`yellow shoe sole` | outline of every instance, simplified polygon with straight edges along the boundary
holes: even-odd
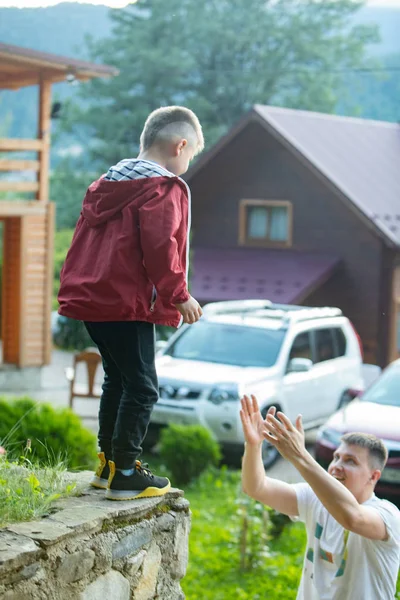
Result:
[[[169,491],[171,487],[170,481],[164,488],[149,487],[144,490],[140,491],[113,490],[109,488],[106,491],[105,498],[112,500],[120,501],[127,500],[134,500],[142,498],[157,497],[165,495]]]

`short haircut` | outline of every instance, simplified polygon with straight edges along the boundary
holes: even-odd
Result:
[[[388,451],[381,439],[372,434],[370,434],[355,432],[357,433],[347,433],[341,437],[341,441],[349,445],[359,446],[368,450],[369,456],[369,461],[371,468],[382,471],[386,464],[388,456]]]
[[[143,151],[147,150],[153,145],[163,141],[168,141],[177,139],[187,139],[189,144],[195,148],[195,155],[204,149],[204,139],[200,122],[194,112],[187,108],[179,106],[168,106],[159,108],[152,112],[147,118],[140,139],[140,144]]]

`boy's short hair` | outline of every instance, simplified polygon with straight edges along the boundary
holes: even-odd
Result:
[[[166,140],[183,139],[187,139],[190,145],[194,147],[196,154],[202,151],[204,147],[204,139],[200,122],[194,112],[187,108],[179,106],[167,106],[155,110],[147,117],[140,139],[140,144],[143,151],[148,150],[152,145]]]
[[[381,439],[372,434],[370,434],[355,432],[357,433],[347,433],[341,437],[341,441],[349,445],[359,446],[368,450],[369,456],[369,461],[371,468],[382,471],[386,464],[388,456],[388,451]]]

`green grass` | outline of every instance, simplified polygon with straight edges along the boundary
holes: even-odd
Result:
[[[240,473],[223,469],[219,474],[207,473],[197,482],[185,490],[185,496],[190,501],[192,513],[192,525],[189,547],[189,567],[182,586],[188,600],[225,600],[230,597],[239,600],[259,600],[267,598],[287,600],[295,598],[300,577],[305,541],[305,534],[302,526],[295,525],[285,528],[283,535],[275,541],[264,535],[264,542],[260,543],[262,537],[261,518],[257,517],[256,504],[251,502],[247,509],[250,515],[249,536],[246,555],[247,569],[241,568],[241,538],[243,518],[247,500],[240,490]]]
[[[13,523],[38,519],[47,514],[53,502],[58,498],[78,494],[76,483],[66,480],[66,468],[62,462],[55,466],[41,467],[34,465],[24,457],[19,461],[9,461],[4,457],[0,457],[0,527]]]

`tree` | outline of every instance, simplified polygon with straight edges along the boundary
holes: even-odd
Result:
[[[148,113],[160,105],[185,104],[197,112],[203,124],[207,146],[214,142],[255,103],[278,105],[319,111],[332,112],[336,105],[343,73],[363,64],[365,45],[378,40],[375,27],[347,25],[362,3],[354,0],[222,0],[168,0],[140,0],[124,9],[112,13],[113,26],[109,39],[90,43],[91,58],[118,67],[120,75],[110,80],[94,80],[82,87],[82,95],[87,105],[85,109],[74,108],[69,119],[79,130],[88,144],[92,167],[105,168],[124,157],[135,155],[142,126]]]
[[[345,114],[349,111],[349,105],[356,106],[356,114],[368,119],[385,120],[396,123],[400,121],[400,53],[383,56],[378,66],[369,70],[348,74],[345,79],[344,83],[347,93],[342,95],[342,101],[338,108],[340,113]]]

